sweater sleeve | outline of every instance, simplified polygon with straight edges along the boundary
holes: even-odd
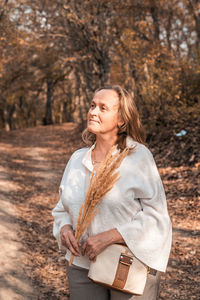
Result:
[[[136,155],[137,163],[135,160],[133,167],[137,164],[137,172],[133,171],[133,180],[134,198],[140,199],[141,209],[130,222],[117,226],[117,229],[122,236],[130,250],[132,251],[137,258],[150,267],[164,272],[166,269],[171,247],[171,238],[172,234],[171,223],[168,213],[166,199],[164,189],[153,157],[150,151],[145,147],[142,151],[142,157]]]
[[[71,157],[65,169],[60,185],[59,190],[60,198],[57,204],[53,210],[52,211],[52,215],[54,219],[53,228],[53,234],[57,241],[60,250],[66,250],[66,247],[63,246],[61,242],[60,234],[60,230],[64,225],[71,224],[70,216],[69,213],[64,207],[62,203],[62,193],[64,188],[64,184],[68,175],[70,169],[72,157]]]

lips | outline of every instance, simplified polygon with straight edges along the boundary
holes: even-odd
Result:
[[[90,122],[100,123],[98,121],[93,119],[89,119],[89,123]]]

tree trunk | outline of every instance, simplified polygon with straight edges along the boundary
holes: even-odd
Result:
[[[3,115],[4,127],[6,131],[10,131],[11,129],[9,121],[9,113],[8,108],[5,102],[3,100]]]
[[[154,37],[156,41],[159,41],[160,30],[159,25],[159,16],[158,7],[156,6],[156,2],[155,0],[151,0],[150,3],[151,5],[150,10],[154,25]]]
[[[99,70],[99,77],[101,86],[104,86],[108,80],[109,79],[110,67],[110,59],[108,53],[105,51],[98,51],[98,57],[96,59]]]
[[[10,131],[11,130],[10,125],[8,121],[8,112],[6,107],[4,110],[4,126],[6,131]]]
[[[199,50],[200,38],[200,14],[198,8],[198,1],[193,1],[196,3],[194,3],[190,0],[188,0],[188,6],[192,15],[193,15],[194,22],[195,26],[194,25],[196,32],[196,44],[197,54]]]
[[[46,106],[45,116],[43,120],[43,124],[46,125],[48,125],[53,124],[52,115],[52,109],[53,93],[53,83],[52,79],[47,79],[46,84],[47,84],[47,88],[46,97],[47,97]]]

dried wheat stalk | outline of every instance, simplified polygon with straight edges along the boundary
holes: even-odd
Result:
[[[75,237],[78,243],[80,241],[86,229],[89,225],[98,211],[98,205],[107,192],[111,190],[115,182],[119,180],[119,171],[115,172],[120,165],[122,161],[127,155],[129,152],[128,148],[124,149],[120,154],[120,150],[117,150],[117,146],[113,146],[102,163],[97,171],[92,173],[92,176],[90,181],[90,185],[87,193],[85,202],[81,205],[77,222],[75,233]],[[74,256],[72,254],[68,265],[71,265],[73,261]]]

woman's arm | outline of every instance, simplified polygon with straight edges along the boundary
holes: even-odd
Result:
[[[112,244],[116,243],[125,244],[125,242],[120,233],[115,228],[98,234],[93,236],[88,237],[81,249],[82,255],[86,255],[85,254],[90,258],[88,259],[92,260],[101,252],[107,247]]]
[[[58,243],[59,249],[62,249],[64,245],[65,248],[62,250],[66,250],[66,244],[65,242],[61,240],[61,236],[60,232],[63,227],[63,233],[66,232],[66,228],[71,228],[71,221],[69,213],[64,207],[62,201],[62,194],[66,184],[66,180],[70,169],[73,155],[72,155],[66,166],[60,185],[59,190],[60,198],[58,202],[52,211],[52,215],[54,219],[53,228],[53,234],[55,238],[56,238]]]
[[[149,150],[143,147],[141,150],[130,158],[133,158],[132,165],[130,160],[130,166],[132,166],[133,171],[131,172],[132,176],[133,184],[134,197],[140,200],[141,209],[129,222],[125,222],[116,226],[116,228],[122,236],[128,247],[137,258],[150,267],[160,271],[165,272],[171,248],[172,228],[168,212],[166,198],[163,186],[153,157]]]
[[[71,225],[70,217],[68,212],[64,209],[61,199],[60,199],[57,204],[55,208],[52,211],[52,215],[54,219],[53,228],[53,234],[55,238],[56,238],[58,243],[59,249],[61,249],[63,248],[63,244],[61,240],[61,238],[60,231],[62,227],[68,224],[69,225]]]

